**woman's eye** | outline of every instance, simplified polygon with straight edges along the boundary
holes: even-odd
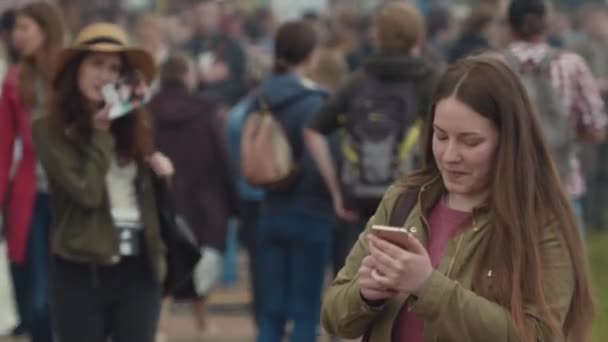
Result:
[[[479,145],[482,141],[478,139],[471,139],[469,140],[465,140],[464,143],[466,146],[471,147],[475,147]]]

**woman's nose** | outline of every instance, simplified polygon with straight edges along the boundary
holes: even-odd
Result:
[[[446,162],[457,162],[461,160],[461,154],[458,146],[456,142],[451,141],[446,144],[446,147],[442,157],[445,163]]]

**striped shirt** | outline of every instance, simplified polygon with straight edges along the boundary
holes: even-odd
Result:
[[[555,59],[550,63],[552,83],[554,87],[563,101],[564,107],[568,109],[575,130],[579,132],[589,129],[604,129],[607,123],[607,118],[603,102],[595,79],[582,57],[574,53],[561,51]],[[548,44],[541,42],[516,42],[509,45],[509,50],[523,63],[529,63],[540,64],[551,48]],[[581,169],[578,147],[573,153],[570,164],[571,168],[570,176],[566,183],[566,189],[572,198],[579,198],[585,193],[586,189],[584,175]]]
[[[137,200],[135,182],[137,175],[137,166],[135,162],[131,162],[125,166],[120,166],[115,157],[106,176],[106,184],[113,220],[119,235],[119,250],[121,256],[129,256],[138,255],[140,251],[138,236],[143,228],[141,220],[141,214]]]

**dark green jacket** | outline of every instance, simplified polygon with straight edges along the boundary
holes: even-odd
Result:
[[[117,264],[120,260],[119,253],[118,232],[114,225],[106,185],[106,177],[114,152],[114,140],[110,133],[95,130],[90,144],[73,144],[51,132],[48,127],[48,120],[42,119],[33,124],[33,135],[37,148],[37,154],[48,176],[52,198],[52,216],[51,251],[54,255],[70,261],[106,265]],[[153,172],[146,166],[140,163],[136,183],[137,197],[144,227],[145,243],[153,271],[161,284],[166,274],[165,248],[161,235],[152,183]]]
[[[400,193],[405,190],[394,186],[387,192],[376,213],[371,219],[366,230],[361,236],[348,257],[346,264],[331,285],[324,298],[322,313],[322,324],[328,332],[341,337],[354,339],[362,336],[370,329],[370,342],[386,342],[392,340],[393,325],[402,307],[407,304],[410,310],[424,321],[424,342],[447,341],[462,342],[505,342],[518,341],[509,313],[505,308],[483,297],[472,291],[474,272],[472,259],[478,246],[491,224],[487,210],[474,210],[472,227],[450,241],[437,269],[432,273],[425,290],[417,300],[399,293],[380,308],[371,307],[362,300],[357,282],[357,274],[363,258],[369,254],[366,235],[372,224],[387,225],[393,208]],[[542,230],[539,248],[542,258],[542,279],[547,301],[563,323],[570,307],[574,289],[574,271],[567,247],[555,225],[548,225]],[[418,202],[403,225],[426,246],[429,234],[426,216],[444,191],[442,182],[437,180],[424,186],[420,192]],[[537,342],[553,341],[548,335],[548,329],[539,321],[537,308],[524,303],[527,322],[537,333]],[[492,269],[484,270],[486,286],[490,286],[493,278]],[[507,246],[495,246],[502,249]]]

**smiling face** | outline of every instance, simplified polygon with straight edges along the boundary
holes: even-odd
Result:
[[[489,188],[492,168],[498,144],[498,132],[494,124],[488,119],[484,117],[459,100],[454,97],[450,97],[437,102],[433,124],[434,130],[432,144],[433,154],[448,192],[464,196],[475,196],[484,192]]]

